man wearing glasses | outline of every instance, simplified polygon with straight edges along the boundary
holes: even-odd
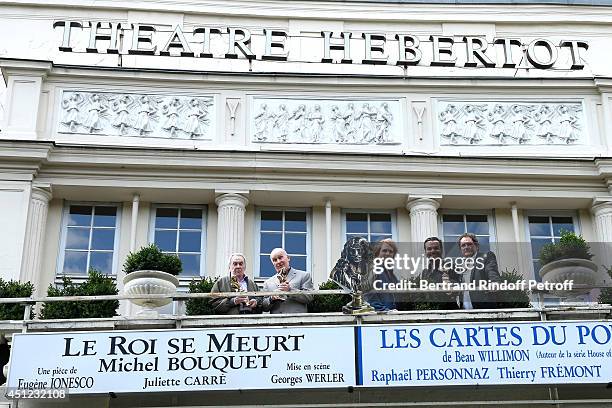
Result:
[[[462,267],[456,267],[454,271],[458,273],[463,272],[461,278],[464,283],[476,282],[477,288],[480,281],[496,282],[500,283],[501,279],[499,274],[497,261],[494,253],[490,251],[485,253],[479,252],[479,245],[477,237],[471,233],[464,233],[458,239],[458,244],[460,248],[463,263]],[[462,309],[481,309],[496,308],[495,296],[492,292],[476,291],[464,291],[459,298],[459,302]]]

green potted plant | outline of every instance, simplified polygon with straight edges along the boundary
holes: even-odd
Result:
[[[212,298],[199,298],[195,299],[189,299],[186,303],[186,314],[191,316],[196,315],[209,315],[214,314],[211,302]],[[193,280],[189,283],[189,293],[210,293],[211,290],[216,280],[210,277],[207,277]]]
[[[48,302],[44,304],[40,313],[40,319],[64,319],[87,318],[104,318],[116,316],[116,311],[119,306],[119,300],[97,300],[99,301],[57,302]],[[114,280],[110,277],[94,269],[90,269],[88,273],[88,279],[84,282],[80,284],[74,284],[70,278],[65,276],[62,278],[63,283],[60,288],[50,285],[47,291],[47,297],[76,296],[86,296],[117,295],[118,291]]]
[[[608,304],[612,305],[612,287],[609,287],[602,289],[598,298],[598,302],[601,304]],[[609,283],[611,278],[612,280],[612,267],[608,267],[610,268],[607,268],[607,273],[609,277],[608,280]]]
[[[126,273],[123,280],[124,286],[124,293],[129,295],[158,294],[163,294],[170,295],[174,294],[179,283],[177,276],[182,270],[182,264],[177,255],[164,253],[154,244],[140,248],[138,251],[128,254],[122,270]],[[132,299],[131,302],[144,307],[148,311],[153,311],[153,308],[160,307],[168,304],[173,300],[169,298],[161,299]]]
[[[567,281],[571,281],[575,284],[590,285],[596,285],[602,280],[596,264],[591,261],[593,254],[590,253],[590,247],[583,237],[572,232],[566,231],[562,231],[561,236],[558,242],[547,244],[542,247],[539,256],[540,263],[542,266],[539,272],[543,282],[560,283]],[[565,297],[573,297],[587,293],[591,290],[587,288],[569,291],[561,291],[553,292],[554,295]]]
[[[348,303],[351,299],[351,295],[335,294],[325,295],[314,296],[312,301],[308,305],[308,313],[342,312],[342,307]],[[319,290],[335,290],[342,289],[336,283],[331,280],[329,280],[319,285]]]
[[[33,285],[30,282],[6,281],[0,278],[0,298],[18,298],[31,297],[34,289]],[[0,320],[22,320],[24,316],[25,305],[12,303],[10,304],[0,304]]]

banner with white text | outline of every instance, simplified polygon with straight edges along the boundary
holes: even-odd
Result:
[[[298,327],[294,328],[262,328],[212,329],[157,331],[72,332],[68,333],[15,334],[12,345],[11,364],[7,386],[19,389],[67,389],[69,394],[213,390],[238,389],[326,388],[355,385],[355,352],[353,327]]]
[[[358,347],[358,385],[371,386],[411,386],[529,384],[594,383],[612,383],[612,324],[606,321],[596,322],[559,322],[452,324],[362,326],[356,331]]]

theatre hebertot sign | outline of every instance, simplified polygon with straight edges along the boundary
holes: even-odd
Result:
[[[585,321],[567,322],[378,325],[277,328],[256,328],[50,333],[18,334],[14,336],[8,385],[17,389],[66,389],[72,394],[218,390],[231,389],[328,388],[354,386],[407,386],[608,383],[612,380],[612,325],[608,322]],[[32,359],[32,350],[45,350]]]
[[[318,44],[318,50],[313,53],[298,53],[302,55],[322,55],[317,60],[307,60],[293,59],[293,61],[331,63],[411,66],[418,65],[449,67],[458,66],[480,68],[512,68],[519,67],[545,69],[552,68],[578,70],[584,68],[584,55],[589,47],[585,40],[569,38],[554,42],[545,38],[531,39],[527,41],[514,37],[497,37],[490,42],[485,36],[472,35],[452,36],[434,34],[430,35],[417,35],[406,33],[335,32],[322,30],[314,39],[312,33],[289,35],[288,30],[264,28],[255,31],[239,27],[201,26],[185,29],[180,25],[173,26],[154,24],[93,21],[70,21],[64,20],[54,22],[53,27],[62,31],[62,38],[59,50],[65,52],[76,52],[187,57],[204,59],[217,58],[280,61],[292,61],[291,54],[300,42],[292,39],[310,38]],[[364,58],[356,59],[353,55],[357,44],[361,48],[358,53]],[[567,58],[560,58],[560,52],[567,53]],[[74,44],[84,44],[80,49]]]

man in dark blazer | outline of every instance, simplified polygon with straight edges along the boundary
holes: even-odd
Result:
[[[458,238],[458,243],[465,265],[472,263],[473,267],[466,267],[461,280],[465,283],[476,282],[477,286],[479,281],[501,282],[496,257],[494,253],[490,251],[485,253],[479,252],[479,245],[477,237],[471,233],[465,233]],[[491,292],[477,291],[465,291],[460,295],[459,302],[462,309],[479,309],[496,308],[495,293]],[[466,258],[473,258],[474,262],[467,262]],[[456,266],[455,271],[460,271]]]
[[[292,296],[287,296],[283,294],[293,291],[306,291],[313,290],[313,284],[310,274],[304,271],[298,270],[290,266],[290,258],[287,253],[283,248],[274,248],[269,256],[277,274],[264,281],[263,292],[279,291],[279,295],[264,297],[262,305],[264,311],[268,311],[273,314],[292,313],[307,313],[307,305],[313,299],[311,294],[302,293]]]
[[[242,292],[255,292],[259,290],[257,284],[246,276],[246,262],[243,255],[237,253],[230,256],[229,267],[229,275],[219,278],[213,286],[210,293],[231,292],[236,292],[236,296],[220,298],[216,298],[211,301],[212,307],[216,314],[226,314],[230,315],[239,314],[248,314],[261,313],[260,307],[261,305],[261,298],[250,298],[239,293]]]
[[[445,268],[443,254],[443,244],[440,238],[436,237],[430,237],[425,240],[423,245],[427,262],[426,266],[421,273],[421,280],[430,283],[440,284],[444,282],[457,283],[461,282],[461,276],[455,273],[454,270]],[[417,298],[417,302],[423,302],[427,303],[426,309],[454,310],[458,308],[456,297],[456,293],[435,292],[423,294]]]

